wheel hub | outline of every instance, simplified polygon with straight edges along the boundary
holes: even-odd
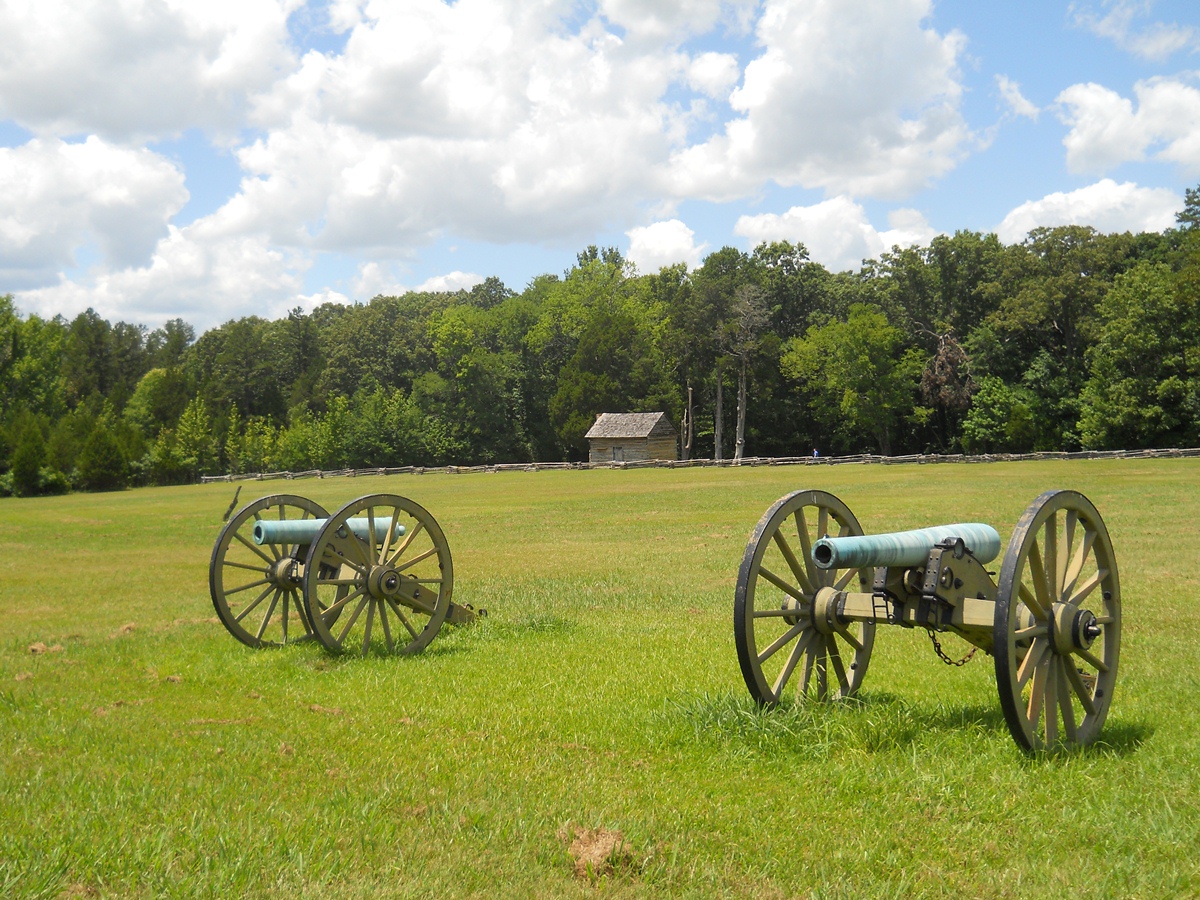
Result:
[[[403,577],[390,566],[374,566],[368,576],[367,584],[370,594],[377,599],[393,598],[399,593]]]
[[[1088,650],[1103,631],[1094,614],[1090,610],[1077,608],[1074,604],[1060,603],[1055,605],[1051,619],[1055,649],[1061,654],[1068,654],[1083,650]]]
[[[301,579],[298,573],[298,561],[290,557],[284,557],[271,565],[268,574],[269,580],[278,587],[292,587],[298,584]]]
[[[827,635],[833,634],[836,630],[838,601],[842,598],[842,593],[829,586],[818,589],[812,605],[812,621],[815,628],[821,633]]]

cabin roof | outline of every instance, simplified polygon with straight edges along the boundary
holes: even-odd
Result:
[[[652,436],[675,436],[676,432],[665,412],[650,412],[646,413],[601,413],[585,436],[586,439],[607,438],[617,439],[626,438],[648,438]]]

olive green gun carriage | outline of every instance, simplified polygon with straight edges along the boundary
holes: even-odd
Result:
[[[1059,745],[1086,745],[1098,736],[1110,706],[1117,672],[1121,623],[1118,571],[1109,534],[1095,506],[1082,494],[1068,490],[1046,491],[1028,507],[1013,530],[995,579],[985,566],[1000,554],[1000,537],[991,526],[973,523],[866,537],[852,511],[833,494],[807,489],[784,496],[767,510],[753,531],[740,568],[735,595],[735,641],[742,674],[753,698],[766,707],[788,698],[826,700],[854,697],[866,674],[878,624],[927,629],[942,660],[953,663],[937,642],[938,633],[952,632],[993,657],[1000,704],[1013,739],[1027,752]]]
[[[478,615],[471,607],[452,604],[453,568],[449,545],[436,520],[426,509],[409,499],[391,494],[370,494],[351,501],[332,514],[312,500],[289,494],[275,494],[250,502],[231,517],[218,536],[210,561],[210,591],[219,619],[234,637],[253,648],[315,639],[332,652],[355,650],[367,655],[373,645],[388,652],[411,654],[426,648],[446,621],[465,625]]]

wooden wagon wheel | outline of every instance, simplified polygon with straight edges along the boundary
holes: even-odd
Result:
[[[1009,542],[1001,567],[993,635],[993,648],[999,697],[1012,736],[1022,748],[1033,751],[1060,743],[1085,745],[1097,738],[1110,706],[1117,673],[1121,623],[1120,593],[1117,567],[1109,534],[1097,510],[1086,497],[1072,490],[1048,491],[1034,501],[1020,519]]]
[[[352,500],[328,519],[309,548],[304,577],[304,596],[315,637],[331,651],[353,650],[366,655],[373,642],[391,653],[417,653],[434,639],[450,608],[453,583],[453,567],[448,543],[439,525],[429,512],[408,498],[377,493]],[[365,517],[370,524],[366,538],[358,536],[346,524],[353,517]]]
[[[850,509],[831,493],[810,490],[791,493],[771,506],[757,524],[748,543],[739,572],[734,603],[735,641],[741,670],[748,689],[759,705],[774,705],[786,696],[789,683],[793,683],[796,698],[839,699],[853,696],[859,688],[867,670],[875,633],[874,622],[842,624],[825,601],[831,591],[817,597],[822,588],[831,587],[841,592],[853,584],[868,591],[872,573],[855,569],[819,569],[812,560],[812,544],[822,536],[862,535],[862,529]]]
[[[324,519],[328,514],[322,506],[305,498],[288,494],[278,494],[261,498],[242,507],[225,525],[216,541],[210,563],[210,594],[218,616],[228,631],[239,640],[252,647],[279,646],[312,636],[300,590],[303,560],[299,547],[294,544],[266,542],[260,545],[253,540],[254,525],[264,520]]]

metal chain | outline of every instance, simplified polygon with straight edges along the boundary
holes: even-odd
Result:
[[[956,661],[950,658],[944,651],[932,629],[927,631],[933,644],[936,655],[946,664],[950,666],[960,667],[964,665],[972,659],[979,647],[973,647],[971,651],[964,657]]]

